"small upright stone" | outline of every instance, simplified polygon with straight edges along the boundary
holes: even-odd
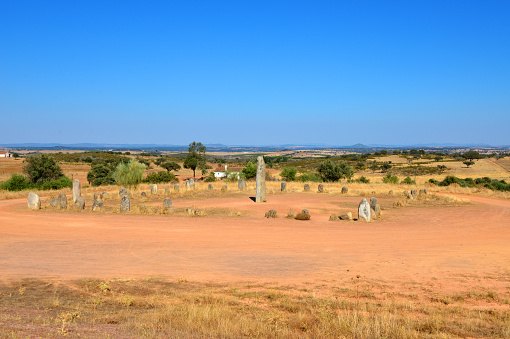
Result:
[[[121,199],[121,204],[120,208],[121,212],[131,211],[130,210],[130,199],[128,195],[123,195]]]
[[[93,211],[100,211],[103,207],[103,200],[101,199],[95,199],[93,203],[92,210]]]
[[[102,199],[102,195],[101,192],[95,192],[93,196],[94,200],[101,199]]]
[[[403,193],[404,196],[408,196],[409,194],[410,193],[406,190],[404,190]]]
[[[285,182],[281,182],[281,191],[284,192],[286,191],[286,187],[287,183]]]
[[[375,207],[378,203],[377,198],[373,197],[372,197],[370,199],[370,207],[375,210]]]
[[[147,196],[146,192],[141,192],[141,195],[142,197],[146,197]]]
[[[191,189],[195,189],[195,182],[193,178],[190,178],[188,182],[190,190]]]
[[[170,198],[165,198],[163,201],[163,207],[165,211],[172,211],[173,209],[172,202]]]
[[[109,194],[105,191],[103,191],[102,194],[102,198],[103,200],[108,198],[109,196]]]
[[[309,184],[305,184],[304,186],[304,190],[305,192],[309,192],[310,190],[310,185]]]
[[[424,194],[428,194],[428,190],[426,189],[423,190]]]
[[[59,205],[61,209],[66,209],[67,207],[67,198],[66,194],[62,193],[58,196],[59,201]]]
[[[39,197],[37,194],[30,192],[28,195],[27,200],[28,208],[31,209],[36,209],[36,210],[41,208],[41,202]]]
[[[79,209],[84,209],[85,207],[85,200],[81,196],[77,198],[75,202],[75,207]]]
[[[244,179],[240,179],[238,182],[238,189],[242,191],[242,190],[246,190],[247,189],[247,185],[245,180]]]
[[[412,189],[414,190],[411,190],[411,194],[415,200],[418,196],[418,193],[416,189]]]
[[[174,191],[179,192],[180,191],[180,187],[179,184],[174,184]]]
[[[379,204],[377,204],[376,203],[375,208],[373,208],[374,211],[376,216],[378,217],[381,216],[381,208]]]
[[[119,191],[119,196],[121,197],[125,196],[129,196],[129,192],[126,188],[122,187]]]
[[[345,187],[342,187],[341,193],[344,194],[348,193],[348,188],[344,186]]]
[[[213,190],[213,185],[209,183],[208,186],[208,190]]]
[[[227,191],[228,188],[227,185],[225,185],[221,187],[221,191]]]
[[[338,221],[341,219],[335,214],[331,214],[329,218],[329,221]]]
[[[170,193],[170,189],[167,185],[165,188],[165,195],[169,195]]]
[[[358,210],[358,220],[360,220],[367,221],[367,222],[371,221],[371,216],[370,205],[366,199],[362,199],[359,205]]]
[[[265,183],[266,169],[265,164],[262,156],[258,156],[257,159],[256,185],[256,203],[263,202],[266,200],[266,181]]]
[[[319,184],[318,187],[318,192],[320,193],[324,192],[324,188],[323,184]]]
[[[81,185],[79,180],[75,179],[73,182],[72,192],[73,202],[74,203],[75,203],[77,198],[81,196]]]
[[[279,217],[277,215],[277,211],[273,209],[269,210],[269,211],[265,213],[265,217],[268,218],[275,218]]]
[[[418,194],[419,196],[424,195],[424,190],[419,190]]]
[[[59,200],[58,198],[54,198],[50,200],[50,205],[51,207],[55,207],[59,206]]]
[[[393,195],[394,194],[393,190],[391,190],[387,193],[390,195]]]
[[[158,188],[157,184],[152,184],[151,186],[150,184],[151,194],[152,195],[156,195],[158,191]]]

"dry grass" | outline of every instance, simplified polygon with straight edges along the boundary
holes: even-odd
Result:
[[[461,291],[450,294],[408,291],[404,293],[388,291],[389,286],[365,281],[358,276],[340,286],[282,286],[271,284],[208,285],[190,282],[183,276],[174,282],[160,279],[81,280],[61,283],[36,280],[26,280],[0,285],[0,338],[13,338],[66,335],[74,337],[138,337],[153,338],[186,337],[236,338],[254,337],[267,338],[324,338],[328,337],[379,338],[418,338],[483,337],[510,338],[510,324],[509,293],[483,290]]]

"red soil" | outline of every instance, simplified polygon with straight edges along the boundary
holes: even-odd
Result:
[[[395,209],[391,207],[392,200],[385,198],[379,199],[384,209],[382,219],[369,223],[328,220],[330,214],[355,210],[361,198],[324,194],[289,193],[268,195],[268,203],[255,204],[247,197],[229,197],[190,201],[174,200],[174,207],[223,208],[244,212],[242,217],[212,215],[204,217],[103,214],[89,212],[73,213],[27,210],[25,199],[0,201],[0,271],[4,280],[28,277],[67,279],[85,277],[108,278],[159,275],[172,278],[185,277],[189,280],[222,282],[247,281],[294,283],[343,281],[358,275],[378,282],[431,283],[449,288],[472,285],[508,286],[510,271],[510,201],[468,196],[473,204],[454,207],[434,206],[414,206]],[[310,221],[289,220],[283,217],[291,208],[296,213],[306,207],[313,217]],[[281,216],[277,220],[262,217],[268,209],[276,209]]]

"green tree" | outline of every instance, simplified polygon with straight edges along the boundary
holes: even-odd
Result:
[[[385,173],[392,167],[391,164],[385,163],[380,166],[382,172]]]
[[[135,159],[131,159],[127,164],[122,162],[118,164],[115,171],[112,176],[115,180],[118,185],[124,186],[135,187],[143,181],[143,174],[146,167],[145,165],[140,163]]]
[[[398,184],[399,180],[399,178],[395,175],[388,174],[384,177],[383,178],[383,183],[396,184]]]
[[[103,162],[92,163],[91,170],[87,174],[87,180],[92,186],[109,185],[115,184],[115,180],[113,177],[114,168]]]
[[[471,161],[475,159],[480,159],[482,156],[478,153],[480,152],[474,151],[469,151],[463,154],[462,153],[462,157]]]
[[[370,168],[374,173],[380,168],[377,164],[374,164],[370,166]]]
[[[195,177],[197,167],[203,171],[207,169],[206,158],[205,159],[206,147],[200,142],[195,142],[195,141],[189,144],[188,153],[184,161],[184,168],[193,170],[193,176]]]
[[[288,181],[294,181],[296,180],[297,168],[292,166],[293,167],[286,167],[281,171],[280,176],[283,178]]]
[[[250,179],[255,178],[257,170],[257,164],[252,162],[248,162],[246,166],[242,169],[242,173],[246,179]]]
[[[27,164],[23,168],[24,173],[28,176],[29,181],[37,184],[41,184],[47,181],[55,180],[59,179],[64,176],[63,172],[59,165],[50,157],[44,154],[40,155],[32,155],[27,158]]]
[[[346,163],[344,161],[340,161],[336,163],[330,160],[327,160],[319,164],[318,172],[324,181],[337,181],[341,179],[346,178],[350,179],[353,176],[354,172],[350,166]]]
[[[462,162],[469,168],[470,166],[476,164],[474,163],[476,162],[467,160]]]
[[[407,177],[401,181],[401,184],[415,185],[416,183],[417,182],[413,181],[409,176]]]
[[[169,172],[173,170],[176,171],[180,170],[181,168],[181,166],[176,162],[170,161],[172,162],[165,162],[158,165],[165,169]]]

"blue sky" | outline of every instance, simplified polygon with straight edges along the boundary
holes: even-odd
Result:
[[[0,113],[2,120],[0,143],[39,142],[76,143],[80,142],[186,144],[192,141],[244,145],[324,143],[337,145],[372,144],[464,143],[510,144],[510,1],[316,1],[312,2],[238,1],[21,1],[3,1],[0,5]]]

